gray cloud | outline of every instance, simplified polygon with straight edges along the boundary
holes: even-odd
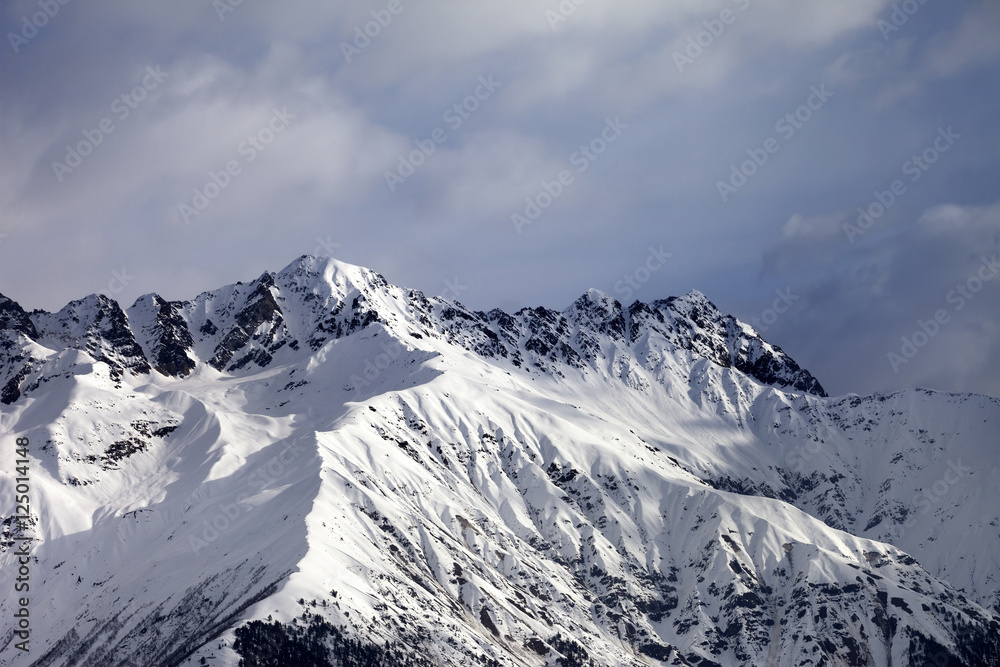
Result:
[[[796,215],[786,224],[784,237],[765,257],[771,281],[799,282],[789,287],[802,301],[788,315],[775,321],[773,335],[803,341],[803,351],[816,359],[810,365],[838,393],[850,391],[857,382],[885,392],[901,386],[953,387],[993,395],[1000,394],[1000,340],[997,336],[997,315],[1000,305],[1000,204],[984,207],[965,207],[948,204],[931,208],[915,220],[903,220],[875,235],[848,243],[842,226],[855,222],[851,216],[832,216],[808,221]]]
[[[998,158],[997,12],[995,2],[928,3],[885,38],[877,24],[892,15],[890,0],[801,3],[779,0],[585,2],[563,17],[558,2],[455,3],[404,0],[389,21],[383,2],[337,6],[316,2],[241,4],[220,16],[208,1],[68,3],[30,38],[10,40],[39,9],[36,1],[8,2],[0,12],[6,42],[0,50],[0,234],[0,290],[30,308],[54,308],[126,276],[115,296],[126,304],[150,290],[175,299],[281,267],[296,256],[333,243],[338,258],[376,268],[392,281],[439,294],[460,279],[462,301],[474,307],[567,304],[591,285],[624,299],[614,286],[661,246],[673,256],[633,295],[646,301],[698,288],[724,308],[748,319],[764,313],[778,289],[795,289],[802,298],[765,332],[837,392],[887,390],[916,384],[996,393],[996,293],[992,283],[896,374],[884,356],[973,265],[996,229]],[[902,165],[949,125],[963,136],[859,241],[848,243],[841,226],[902,173]],[[716,184],[773,136],[781,147],[724,203]],[[574,180],[520,235],[510,219],[565,169]],[[805,103],[812,87],[826,84],[834,95],[787,139],[774,124]],[[571,158],[617,116],[629,127],[581,172]],[[439,128],[447,136],[397,188],[389,189],[385,177]],[[502,84],[455,126],[445,116],[489,75]],[[52,170],[108,118],[115,126],[69,174]],[[151,67],[160,67],[167,77],[132,100]],[[197,215],[184,214],[200,193],[212,192],[219,191]],[[278,133],[268,128],[276,110],[292,115]]]

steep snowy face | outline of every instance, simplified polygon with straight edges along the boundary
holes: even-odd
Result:
[[[185,377],[194,370],[197,363],[190,353],[195,344],[186,320],[182,315],[184,302],[167,302],[158,295],[150,294],[139,298],[129,311],[129,318],[147,357],[155,370],[164,376]]]
[[[0,330],[21,334],[31,339],[36,339],[38,335],[31,320],[28,315],[19,304],[0,294]]]
[[[0,403],[10,404],[20,396],[20,386],[31,370],[31,356],[26,348],[39,336],[33,323],[21,306],[7,297],[0,295]]]
[[[143,352],[137,343],[127,318],[117,302],[104,295],[93,295],[70,303],[57,313],[53,314],[37,311],[32,312],[30,317],[38,334],[37,343],[52,349],[74,348],[84,350],[93,360],[107,364],[111,377],[118,383],[125,372],[135,375],[148,374],[151,369]]]
[[[722,313],[700,292],[693,291],[686,295],[655,302],[648,305],[636,302],[629,310],[633,324],[632,337],[633,342],[646,334],[658,336],[680,349],[688,350],[723,367],[733,367],[765,384],[789,388],[821,396],[827,396],[819,382],[807,371],[801,368],[778,347],[765,342],[750,326]]]
[[[1000,400],[984,396],[939,393],[921,389],[884,396],[851,396],[820,402],[799,395],[780,401],[756,401],[745,439],[760,446],[742,448],[739,462],[711,450],[697,464],[700,476],[719,489],[781,499],[800,508],[834,528],[892,544],[915,556],[921,564],[996,612],[1000,612],[1000,532],[986,527],[1000,524],[1000,504],[984,500],[1000,497],[1000,479],[996,445]]]
[[[331,665],[348,655],[388,665],[812,665],[1000,664],[999,509],[981,501],[1000,494],[995,442],[1000,400],[917,391],[890,396],[827,398],[816,379],[745,324],[722,314],[700,293],[628,307],[593,289],[561,312],[544,308],[482,312],[389,284],[375,271],[305,256],[281,271],[173,303],[148,294],[123,313],[112,300],[90,296],[55,314],[31,313],[0,296],[0,439],[31,438],[33,649],[29,656],[12,648],[10,581],[1,583],[0,652],[6,665],[236,665],[241,656],[313,651],[321,640]],[[4,516],[0,566],[8,571],[22,527]],[[13,475],[0,471],[0,500],[13,508]]]
[[[103,363],[110,378],[119,387],[125,376],[143,376],[150,372],[151,368],[143,351],[137,343],[125,314],[115,301],[103,295],[92,295],[69,304],[55,314],[37,311],[28,314],[17,304],[0,294],[0,345],[2,349],[0,377],[4,382],[0,394],[0,402],[10,405],[24,392],[37,388],[39,383],[60,372],[62,363],[60,352],[71,349],[84,351],[89,360]],[[48,363],[42,364],[40,358],[48,356]]]

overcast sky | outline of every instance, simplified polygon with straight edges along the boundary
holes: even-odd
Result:
[[[54,310],[91,292],[108,292],[126,307],[144,292],[177,299],[282,268],[302,253],[323,253],[377,270],[394,283],[452,297],[474,308],[565,307],[588,288],[600,288],[626,304],[701,290],[723,310],[750,322],[816,376],[831,394],[883,392],[914,386],[1000,395],[1000,272],[990,263],[1000,252],[1000,5],[996,0],[689,0],[613,2],[606,0],[384,0],[344,3],[307,2],[14,0],[3,2],[0,93],[0,291],[30,309]]]

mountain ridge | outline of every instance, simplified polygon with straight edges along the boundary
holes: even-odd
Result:
[[[381,303],[369,308],[367,290],[394,288],[399,294],[393,295],[424,327],[422,335],[454,335],[454,321],[465,320],[475,340],[464,343],[480,355],[509,357],[516,366],[524,363],[515,343],[522,340],[539,368],[541,359],[574,366],[596,358],[594,332],[633,344],[652,332],[723,367],[732,366],[765,383],[827,396],[820,383],[776,346],[768,344],[750,326],[722,313],[699,291],[646,304],[637,300],[627,308],[606,294],[592,288],[562,312],[541,307],[520,309],[517,313],[470,311],[458,302],[390,286],[382,276],[365,268],[304,255],[278,273],[266,272],[250,283],[237,283],[200,294],[192,300],[168,302],[155,293],[141,296],[124,312],[114,300],[100,294],[73,301],[55,314],[37,310],[27,314],[19,304],[0,294],[0,304],[11,313],[7,331],[17,331],[34,341],[38,336],[63,343],[65,348],[82,348],[109,364],[116,376],[128,368],[141,375],[153,369],[167,376],[183,377],[203,362],[219,370],[237,371],[250,362],[264,368],[281,347],[300,344],[288,331],[279,300],[286,300],[300,289],[308,290],[303,301],[338,299],[338,304],[302,327],[319,333],[307,342],[313,348],[321,344],[325,333],[338,338],[386,317],[401,305]],[[234,320],[221,335],[208,311],[219,300],[229,300],[213,316]],[[94,330],[103,321],[110,321],[112,339],[102,346]],[[20,395],[20,383],[3,377],[9,396]],[[208,356],[197,342],[213,341],[212,355]],[[252,334],[266,323],[271,330],[257,340]],[[86,331],[69,330],[89,316]],[[319,284],[331,287],[328,294],[318,295]],[[348,311],[343,313],[349,290],[353,300]],[[303,286],[302,277],[320,280]],[[604,318],[596,318],[598,305]],[[571,334],[569,324],[578,325]]]
[[[540,308],[485,313],[393,285],[371,270],[305,255],[282,270],[175,302],[146,294],[124,311],[105,296],[78,300],[55,314],[31,312],[0,296],[0,403],[0,435],[30,438],[33,520],[27,533],[5,515],[0,540],[0,566],[10,567],[15,537],[34,534],[35,653],[14,653],[6,589],[0,626],[0,651],[16,665],[235,664],[277,648],[337,658],[377,654],[385,664],[587,665],[807,665],[1000,664],[999,510],[982,501],[1000,493],[994,439],[1000,400],[911,389],[891,395],[826,397],[816,379],[742,322],[722,314],[700,292],[627,307],[591,289],[562,311]],[[0,468],[0,500],[13,500],[13,476]]]

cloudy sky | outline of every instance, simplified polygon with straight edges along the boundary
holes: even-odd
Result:
[[[471,0],[380,0],[344,3],[217,0],[152,1],[10,0],[0,10],[0,291],[29,308],[54,309],[92,292],[107,292],[126,306],[148,291],[175,300],[284,266],[303,253],[327,254],[375,269],[397,284],[454,297],[473,308],[565,307],[590,286],[627,303],[700,290],[726,311],[750,322],[816,375],[832,395],[919,386],[1000,395],[1000,268],[990,262],[1000,254],[1000,7],[996,0],[669,0]]]

